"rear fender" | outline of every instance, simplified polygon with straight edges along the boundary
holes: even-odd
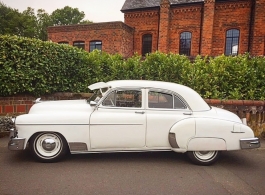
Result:
[[[189,118],[180,121],[174,124],[170,130],[169,135],[169,142],[171,146],[173,151],[179,152],[183,152],[187,151],[188,145],[187,145],[190,139],[194,138],[196,133],[195,128],[196,123],[194,118]],[[174,138],[175,140],[177,142],[174,142]]]
[[[214,138],[194,138],[190,140],[188,144],[188,151],[210,151],[223,150],[227,150],[226,143],[224,139]]]

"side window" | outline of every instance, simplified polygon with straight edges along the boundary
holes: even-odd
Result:
[[[152,35],[150,34],[146,34],[142,36],[142,56],[144,56],[148,53],[151,53],[152,51]]]
[[[83,41],[75,41],[73,44],[74,47],[79,47],[77,48],[85,49],[85,42]]]
[[[116,90],[112,92],[108,95],[108,97],[103,101],[102,105],[104,106],[119,107],[131,107],[140,108],[142,105],[142,94],[141,90]]]
[[[148,96],[148,107],[151,108],[164,108],[173,109],[173,97],[172,95],[160,92],[157,92],[149,91]]]
[[[191,38],[192,34],[189,32],[182,32],[180,35],[180,39],[179,54],[183,54],[184,55],[190,56],[191,50]]]
[[[238,55],[239,36],[240,32],[239,30],[235,29],[231,29],[226,31],[226,42],[225,51],[225,55]]]
[[[163,93],[164,92],[159,92],[149,91],[148,96],[148,107],[151,108],[157,108],[174,109],[185,109],[186,107],[181,100],[177,97],[171,94]]]
[[[90,41],[89,45],[90,43],[90,47],[89,51],[91,52],[96,49],[101,51],[102,49],[102,41]]]
[[[174,109],[186,109],[187,107],[185,105],[178,97],[174,96]]]

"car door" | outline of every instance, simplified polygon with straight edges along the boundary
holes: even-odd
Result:
[[[191,117],[192,113],[185,101],[177,94],[173,92],[161,90],[162,89],[150,89],[146,92],[147,102],[148,102],[146,110],[147,120],[146,147],[151,148],[163,149],[170,148],[170,146],[168,138],[171,127],[179,121]]]
[[[90,141],[92,149],[127,150],[141,148],[145,147],[146,125],[146,114],[143,108],[143,96],[142,89],[115,89],[106,95],[106,98],[103,99],[97,109],[91,114],[90,121]]]

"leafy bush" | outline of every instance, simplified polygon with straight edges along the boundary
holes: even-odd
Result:
[[[1,69],[0,76],[0,87],[1,95],[9,95],[21,93],[30,93],[37,95],[59,91],[68,91],[74,89],[78,91],[84,90],[83,81],[79,79],[80,73],[81,72],[85,78],[90,71],[84,71],[85,62],[84,64],[85,57],[85,53],[79,49],[66,45],[60,45],[49,42],[44,42],[39,40],[19,37],[15,36],[0,36],[0,65]]]
[[[220,56],[212,58],[197,56],[193,63],[186,56],[175,54],[165,54],[157,52],[146,55],[145,60],[137,54],[126,60],[119,54],[111,55],[97,50],[90,53],[80,49],[67,45],[61,45],[50,42],[45,42],[35,39],[31,39],[14,36],[0,36],[0,95],[5,96],[24,93],[29,93],[37,96],[49,93],[58,92],[88,92],[87,86],[95,82],[126,79],[135,79],[158,80],[173,82],[182,84],[193,88],[205,98],[232,99],[246,99],[265,100],[265,57],[250,57],[248,54],[236,56]]]

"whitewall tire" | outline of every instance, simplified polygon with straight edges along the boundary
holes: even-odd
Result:
[[[218,151],[190,151],[186,154],[188,154],[188,156],[194,164],[200,165],[204,165],[204,166],[213,164],[214,163],[217,161],[220,155],[220,152]]]
[[[59,135],[61,134],[47,132],[43,132],[43,133],[36,134],[32,136],[29,143],[32,155],[39,161],[44,162],[55,162],[61,159],[66,154],[68,150],[68,146],[63,136]]]

